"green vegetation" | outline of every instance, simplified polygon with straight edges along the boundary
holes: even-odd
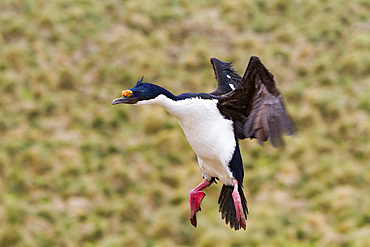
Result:
[[[370,69],[369,0],[253,1],[197,1],[145,0],[139,1],[1,0],[0,8],[0,246],[280,246],[330,246],[351,247],[370,246]],[[234,232],[228,228],[220,218],[217,201],[221,185],[214,185],[206,190],[207,195],[202,205],[203,210],[198,216],[198,228],[194,230],[189,221],[188,192],[202,180],[196,158],[175,119],[157,106],[111,106],[112,99],[119,97],[122,89],[131,88],[143,74],[146,81],[159,84],[174,93],[212,91],[215,83],[210,57],[232,62],[242,75],[251,55],[258,55],[274,75],[300,133],[296,136],[285,138],[287,145],[284,150],[275,150],[269,145],[262,149],[255,141],[243,141],[241,147],[246,173],[244,182],[250,210],[247,231]]]

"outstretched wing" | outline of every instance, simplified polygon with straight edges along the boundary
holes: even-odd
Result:
[[[295,133],[295,129],[285,109],[281,95],[275,85],[274,77],[262,63],[258,57],[252,56],[242,79],[238,86],[232,91],[220,97],[217,106],[222,114],[234,122],[234,128],[237,138],[241,139],[248,138],[256,138],[260,145],[269,138],[273,146],[278,147],[284,145],[282,134],[291,135]]]
[[[233,68],[230,62],[224,62],[214,57],[210,59],[210,61],[213,66],[214,71],[216,79],[217,79],[217,88],[212,92],[209,94],[216,96],[220,96],[229,92],[233,90],[237,87],[240,82],[242,78],[240,76]]]

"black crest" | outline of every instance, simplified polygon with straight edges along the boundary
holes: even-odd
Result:
[[[138,79],[137,84],[136,82],[136,86],[140,85],[140,83],[141,85],[144,77],[143,75],[141,79]]]

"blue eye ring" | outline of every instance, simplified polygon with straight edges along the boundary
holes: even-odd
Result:
[[[139,93],[138,92],[134,92],[133,95],[134,97],[138,97],[139,95]]]

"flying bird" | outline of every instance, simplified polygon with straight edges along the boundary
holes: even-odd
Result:
[[[143,78],[137,81],[136,85],[130,89],[122,91],[122,97],[113,100],[112,104],[133,104],[137,105],[152,104],[161,106],[177,119],[189,143],[196,154],[203,178],[202,182],[190,192],[190,219],[192,226],[197,227],[197,212],[201,210],[200,205],[205,196],[204,189],[211,185],[216,179],[221,181],[223,185],[218,201],[221,214],[226,223],[236,230],[246,229],[246,221],[248,213],[247,202],[243,190],[243,179],[244,175],[243,164],[238,141],[246,138],[257,139],[260,145],[269,139],[273,147],[279,147],[284,145],[282,134],[291,135],[295,133],[295,128],[285,109],[281,95],[275,84],[274,77],[256,56],[252,56],[242,78],[234,69],[231,64],[214,58],[210,59],[217,82],[217,88],[212,93],[184,93],[176,96],[160,86],[149,83],[143,83]]]

